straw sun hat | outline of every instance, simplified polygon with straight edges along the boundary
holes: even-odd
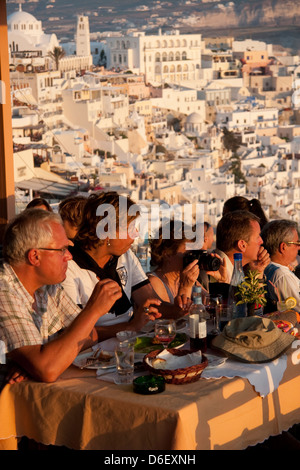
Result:
[[[229,322],[224,328],[221,334],[214,338],[212,342],[213,347],[221,350],[227,354],[234,357],[239,360],[245,362],[258,363],[271,361],[281,355],[291,344],[295,338],[291,335],[282,331],[276,326],[274,322],[269,319],[256,316],[251,317],[237,318]]]

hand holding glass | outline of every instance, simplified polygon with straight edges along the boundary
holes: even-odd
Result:
[[[176,333],[176,324],[174,320],[157,320],[155,324],[155,337],[163,346],[166,349],[171,342],[175,339]]]

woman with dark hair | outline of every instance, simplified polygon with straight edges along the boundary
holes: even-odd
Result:
[[[91,194],[87,199],[83,210],[81,223],[74,240],[74,246],[69,248],[74,259],[69,261],[66,279],[63,285],[70,297],[81,307],[85,306],[95,286],[99,279],[111,279],[117,282],[122,290],[122,297],[116,301],[110,312],[99,319],[96,325],[101,327],[101,340],[115,335],[119,331],[128,329],[139,331],[149,320],[149,314],[157,315],[160,302],[155,296],[148,279],[141,266],[139,261],[130,248],[137,234],[135,225],[139,212],[129,216],[129,210],[134,211],[134,203],[130,198],[120,195],[116,192],[101,192]]]
[[[223,208],[223,215],[227,214],[228,212],[232,212],[238,210],[245,210],[250,212],[259,217],[260,221],[259,223],[261,228],[265,225],[268,221],[263,209],[259,200],[254,198],[250,200],[242,196],[235,196],[225,201]]]
[[[153,288],[161,300],[172,303],[173,305],[175,298],[179,295],[186,295],[187,298],[191,298],[192,288],[196,282],[199,275],[199,268],[197,259],[183,269],[183,260],[186,247],[187,240],[184,235],[178,239],[175,236],[175,224],[172,220],[170,223],[170,236],[164,239],[164,226],[162,225],[159,230],[158,238],[154,238],[150,240],[151,256],[150,264],[156,268],[147,275]]]
[[[161,300],[167,302],[174,303],[174,299],[179,296],[183,296],[189,299],[192,297],[192,289],[195,284],[202,287],[203,292],[207,292],[208,285],[205,286],[199,282],[200,274],[198,258],[185,266],[186,262],[184,261],[185,255],[188,250],[188,244],[192,243],[192,239],[187,239],[183,234],[180,238],[175,236],[176,225],[174,221],[170,221],[170,233],[168,237],[164,237],[164,225],[160,226],[158,237],[150,240],[151,256],[151,265],[156,268],[148,274],[148,276],[153,288]],[[212,275],[217,279],[223,279],[225,271],[225,266],[221,265],[220,270],[212,272],[206,272],[207,275]],[[184,225],[180,222],[182,225],[179,233],[184,233]],[[218,254],[213,254],[210,255],[220,258]],[[205,228],[204,237],[207,230],[207,225]]]
[[[34,208],[37,209],[42,209],[50,212],[54,212],[53,211],[49,203],[44,198],[38,197],[36,198],[35,198],[31,201],[30,201],[26,207],[26,209]]]

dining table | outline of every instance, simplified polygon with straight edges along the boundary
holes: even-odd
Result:
[[[118,385],[114,382],[114,370],[101,373],[96,369],[81,368],[73,364],[53,383],[43,383],[28,379],[16,384],[5,384],[0,395],[0,449],[18,449],[18,443],[23,436],[43,445],[63,446],[72,450],[150,451],[242,450],[262,442],[268,438],[279,434],[300,422],[300,341],[296,337],[289,349],[279,358],[264,364],[244,364],[231,358],[220,359],[217,365],[205,368],[197,382],[178,384],[167,383],[163,392],[157,394],[143,395],[134,392],[132,384]],[[107,349],[113,350],[113,342],[106,343]],[[215,357],[213,351],[207,350],[208,358]],[[149,373],[144,371],[138,375]]]

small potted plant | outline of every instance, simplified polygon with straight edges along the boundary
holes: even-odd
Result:
[[[247,304],[248,316],[252,316],[255,315],[255,310],[259,309],[265,306],[267,302],[265,296],[266,292],[265,287],[266,284],[262,283],[259,277],[260,273],[257,271],[253,271],[249,270],[244,280],[241,284],[237,286],[237,290],[235,294],[238,300],[237,305],[243,304]]]

